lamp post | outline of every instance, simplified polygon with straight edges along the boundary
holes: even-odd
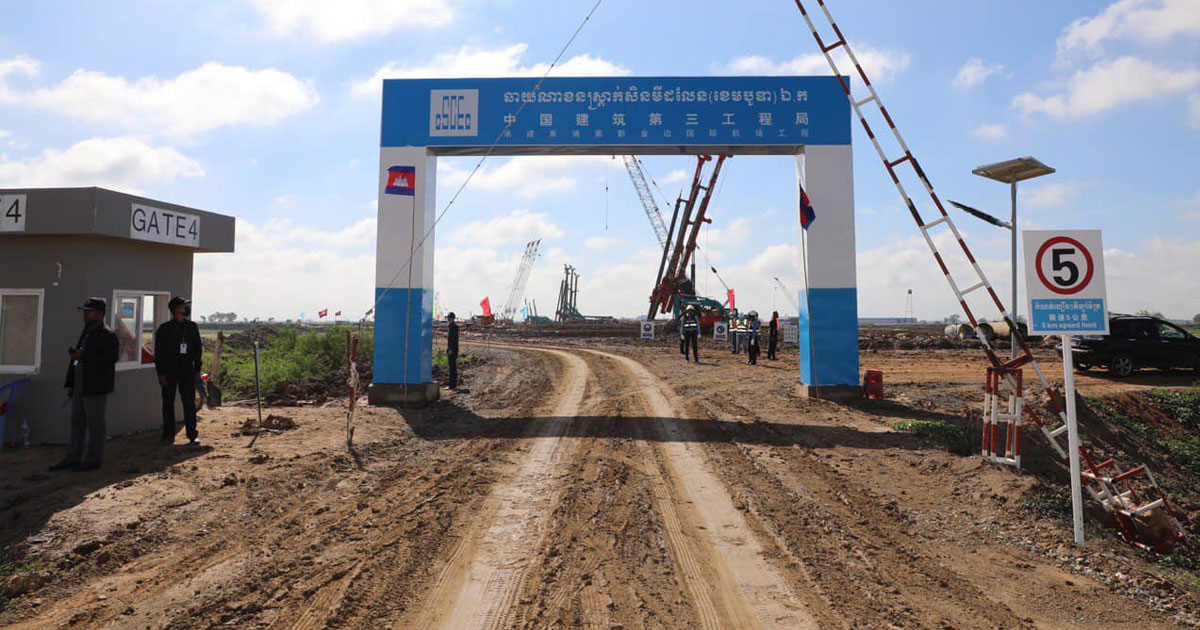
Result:
[[[1017,346],[1016,342],[1018,305],[1017,264],[1018,235],[1017,224],[1017,186],[1018,182],[1054,173],[1055,169],[1046,165],[1032,156],[1027,156],[987,165],[979,166],[972,171],[973,174],[1010,185],[1011,195],[1011,220],[1008,226],[1011,232],[1011,268],[1012,296],[1011,313],[1013,326],[1010,333],[1011,357],[1017,358]]]

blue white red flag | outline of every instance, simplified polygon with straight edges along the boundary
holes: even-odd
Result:
[[[800,206],[800,220],[802,229],[808,229],[816,217],[815,212],[812,206],[809,198],[802,184],[798,184],[799,188]]]
[[[393,166],[388,168],[388,176],[385,191],[388,194],[413,196],[415,189],[415,166]]]

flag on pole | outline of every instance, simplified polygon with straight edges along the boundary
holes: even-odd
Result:
[[[328,314],[328,309],[323,309],[319,311],[318,312],[318,317],[321,318],[325,318]]]
[[[490,303],[490,299],[486,296],[480,303],[483,313],[483,317],[490,317],[492,314]]]
[[[729,309],[736,309],[735,302],[735,294],[734,289],[727,289],[727,298],[729,305]]]
[[[798,182],[800,203],[800,222],[803,229],[807,230],[815,219],[815,212],[812,206],[809,198],[802,184]]]
[[[343,315],[341,310],[337,310],[334,317]]]

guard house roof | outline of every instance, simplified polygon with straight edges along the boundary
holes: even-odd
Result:
[[[234,252],[235,219],[229,216],[97,187],[75,188],[24,188],[0,189],[0,196],[24,195],[25,217],[24,229],[19,232],[4,232],[4,236],[68,235],[93,235],[151,242],[183,248],[198,252]]]

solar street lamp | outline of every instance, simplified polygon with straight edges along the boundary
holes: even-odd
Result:
[[[1017,262],[1018,237],[1017,222],[1017,186],[1018,182],[1054,173],[1055,169],[1046,165],[1032,156],[1028,156],[976,167],[971,173],[979,176],[1010,185],[1011,195],[1011,220],[1006,222],[973,208],[951,201],[953,205],[980,219],[997,226],[1009,229],[1011,233],[1011,261],[1012,301],[1010,310],[1013,326],[1010,332],[1010,345],[1013,359],[1017,357],[1017,346],[1016,342],[1018,305]]]

